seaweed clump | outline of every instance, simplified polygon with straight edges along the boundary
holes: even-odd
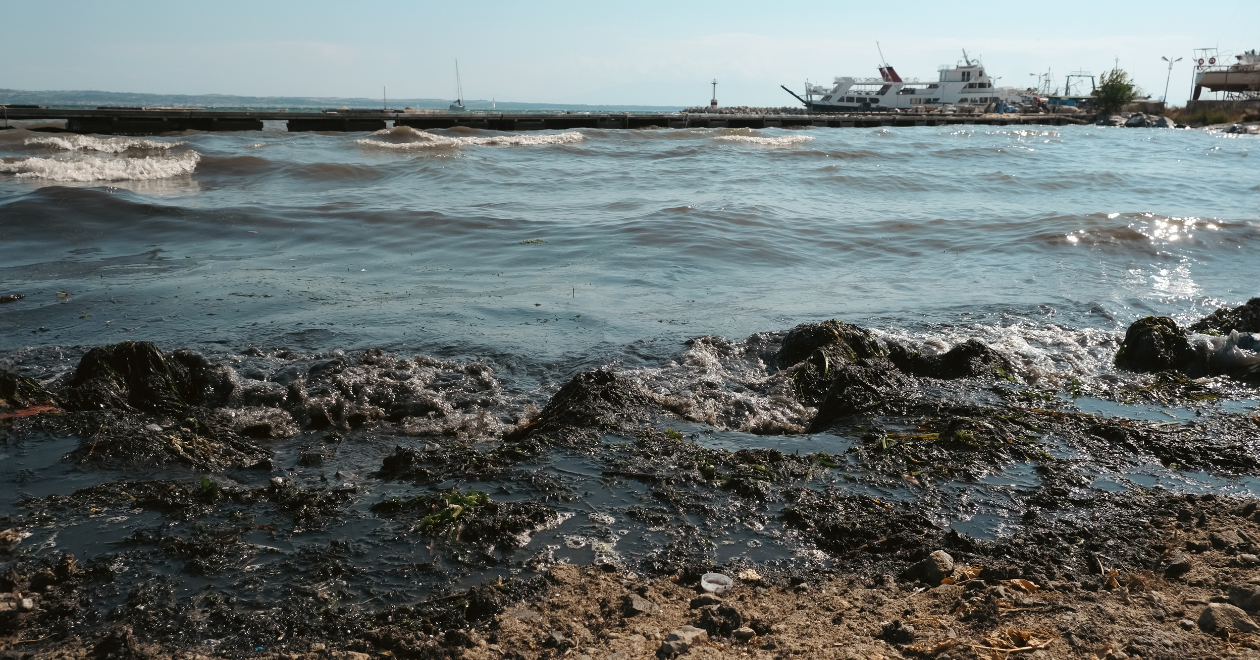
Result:
[[[636,382],[611,370],[600,369],[576,375],[554,395],[541,412],[536,421],[528,423],[505,435],[504,440],[512,443],[531,438],[545,444],[572,446],[584,446],[598,443],[601,432],[624,430],[628,425],[646,420],[651,406],[657,403],[656,399]]]
[[[407,499],[392,496],[373,505],[370,510],[385,517],[415,520],[411,532],[480,546],[488,554],[491,547],[513,550],[524,546],[533,532],[557,524],[562,519],[555,510],[535,502],[502,502],[493,500],[484,492],[471,490],[465,493],[453,492],[431,493]]]
[[[1250,298],[1245,304],[1235,308],[1222,307],[1188,327],[1191,332],[1219,335],[1228,335],[1233,331],[1252,333],[1260,333],[1260,297]]]
[[[1137,372],[1150,372],[1166,370],[1183,370],[1192,360],[1194,355],[1186,334],[1171,318],[1148,316],[1131,324],[1115,357],[1115,363],[1117,367]]]

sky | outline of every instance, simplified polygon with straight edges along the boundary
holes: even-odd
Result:
[[[1152,98],[1163,97],[1168,68],[1161,56],[1185,58],[1172,69],[1168,98],[1177,105],[1189,97],[1193,48],[1212,47],[1229,54],[1260,47],[1260,1],[1231,0],[1198,6],[1183,1],[1103,2],[1068,0],[1053,3],[884,1],[814,3],[726,2],[602,2],[481,0],[477,2],[274,0],[191,2],[51,0],[47,2],[6,2],[0,10],[0,88],[269,96],[379,97],[383,85],[391,98],[453,98],[458,58],[465,98],[547,103],[683,106],[708,104],[714,77],[721,105],[781,106],[797,104],[779,85],[801,90],[805,80],[828,84],[834,76],[877,76],[880,54],[905,78],[935,79],[938,65],[958,63],[963,50],[980,57],[999,86],[1033,87],[1036,73],[1052,72],[1061,86],[1064,74],[1083,69],[1097,75],[1119,63]]]

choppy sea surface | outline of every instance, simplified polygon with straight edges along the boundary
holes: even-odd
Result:
[[[1168,315],[1185,325],[1223,305],[1235,306],[1260,293],[1260,144],[1257,137],[1201,131],[1074,126],[768,130],[590,130],[509,134],[466,130],[333,134],[289,133],[272,124],[260,132],[134,138],[0,131],[0,293],[26,296],[0,307],[0,367],[22,366],[48,382],[72,369],[88,346],[149,339],[165,349],[192,348],[267,377],[268,366],[242,357],[248,349],[290,349],[310,358],[380,347],[387,352],[486,363],[503,387],[497,405],[505,425],[526,402],[540,405],[575,373],[607,365],[631,371],[657,392],[682,392],[705,380],[732,380],[747,366],[709,355],[686,340],[711,335],[739,340],[833,317],[872,329],[882,340],[911,342],[938,352],[975,337],[1012,359],[1023,383],[1053,390],[1113,373],[1111,359],[1127,325],[1142,315]],[[58,461],[78,440],[62,438],[6,451],[4,514],[19,516],[19,497],[52,495],[123,476],[73,468]],[[1003,488],[1037,483],[1030,469],[1017,467],[941,521],[979,535],[995,533],[1018,511],[1001,504]],[[682,426],[716,447],[844,452],[849,440],[827,436],[757,436],[720,424]],[[540,466],[591,491],[568,506],[585,525],[591,509],[616,513],[638,495],[611,485],[598,493],[599,469],[590,459],[567,457]],[[276,449],[297,479],[341,469],[364,477],[394,445],[347,451],[322,468],[297,468],[302,438]],[[1201,489],[1255,488],[1150,465],[1132,474],[1090,475],[1102,489],[1138,483],[1196,484]],[[92,532],[64,533],[90,555],[108,550]],[[371,536],[374,523],[356,518],[327,533]],[[1183,419],[1192,413],[1132,409],[1125,415]],[[1114,414],[1114,407],[1079,402],[1082,411]],[[372,498],[406,487],[381,483]]]
[[[1098,127],[575,131],[501,134],[472,130],[421,132],[403,127],[383,134],[290,134],[278,127],[260,132],[137,138],[0,132],[0,284],[27,299],[0,312],[0,348],[100,343],[143,338],[166,344],[302,344],[321,349],[375,346],[469,357],[504,353],[527,365],[637,359],[644,346],[663,358],[684,338],[713,334],[734,338],[832,316],[893,333],[982,336],[1019,345],[1057,343],[1091,330],[1115,332],[1140,315],[1165,314],[1183,320],[1260,293],[1260,164],[1256,139],[1192,130],[1127,130]]]

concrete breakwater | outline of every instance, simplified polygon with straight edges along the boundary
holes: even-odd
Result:
[[[289,131],[357,132],[382,130],[390,124],[421,129],[437,129],[463,127],[505,131],[597,129],[698,128],[745,128],[931,126],[964,125],[1063,125],[1088,123],[1083,119],[1061,115],[1030,114],[982,115],[858,113],[849,114],[795,115],[630,114],[626,113],[580,114],[420,113],[374,110],[299,113],[279,111],[218,111],[172,108],[149,109],[135,108],[63,109],[26,106],[1,106],[6,120],[64,120],[69,132],[126,135],[144,135],[187,130],[214,131],[262,130],[264,121],[285,121]]]

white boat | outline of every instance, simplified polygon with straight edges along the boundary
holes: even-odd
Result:
[[[462,84],[460,77],[457,59],[455,64],[456,74],[456,84],[457,82],[456,92],[457,98],[454,103],[450,104],[449,110],[453,112],[461,112],[466,110],[466,108],[462,102]]]
[[[1218,58],[1216,49],[1196,49],[1193,100],[1198,100],[1204,88],[1212,92],[1223,92],[1243,98],[1260,98],[1260,54],[1254,49],[1235,56],[1236,62],[1228,63],[1224,57]]]
[[[963,50],[963,61],[953,66],[940,65],[936,81],[903,80],[893,67],[885,62],[879,69],[881,76],[876,78],[836,77],[831,88],[807,84],[804,98],[787,89],[812,112],[839,112],[931,109],[946,106],[983,108],[991,103],[1010,103],[1018,101],[1010,88],[995,89],[991,78],[980,61],[969,57]]]

